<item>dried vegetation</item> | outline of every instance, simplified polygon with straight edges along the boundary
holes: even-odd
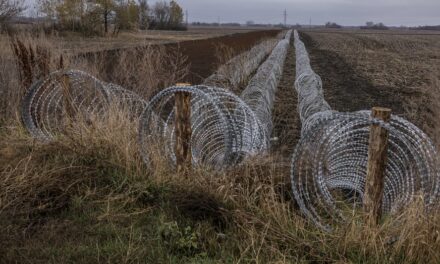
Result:
[[[0,255],[5,262],[61,263],[65,262],[174,263],[294,263],[298,262],[379,263],[440,263],[440,213],[421,209],[417,202],[405,211],[385,219],[377,229],[363,225],[361,213],[355,211],[352,222],[340,225],[330,234],[309,224],[301,217],[290,194],[288,169],[274,162],[275,157],[267,156],[256,158],[230,170],[221,172],[199,167],[188,175],[176,175],[158,152],[154,168],[144,166],[136,147],[136,122],[128,118],[123,110],[114,109],[105,119],[97,119],[91,123],[78,122],[50,144],[37,143],[24,131],[15,115],[25,86],[17,82],[19,74],[9,42],[0,41],[2,57],[0,73],[1,83],[2,103],[3,124],[0,130]],[[175,72],[174,67],[185,65],[183,57],[153,52],[134,58],[134,50],[118,57],[115,75],[104,75],[100,64],[64,58],[62,63],[87,70],[106,80],[140,91],[144,85],[153,91],[179,79],[186,72]],[[51,46],[50,69],[59,67],[59,55]],[[431,72],[431,86],[439,88],[438,72]],[[31,42],[34,48],[39,40],[22,40],[24,48]],[[401,61],[403,69],[412,68]]]

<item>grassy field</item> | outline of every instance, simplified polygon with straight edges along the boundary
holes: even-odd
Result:
[[[274,112],[275,136],[281,138],[271,153],[248,160],[239,166],[222,171],[201,167],[186,175],[177,175],[161,153],[156,153],[154,165],[144,165],[137,148],[137,124],[123,112],[113,111],[105,120],[94,123],[92,130],[87,122],[77,123],[51,143],[39,143],[24,130],[17,115],[21,98],[27,87],[23,86],[8,41],[0,42],[0,75],[2,99],[0,131],[0,263],[319,263],[440,263],[440,213],[424,211],[419,198],[405,210],[383,220],[377,228],[364,225],[362,212],[352,211],[353,219],[347,223],[336,223],[334,232],[325,232],[303,219],[291,194],[289,173],[291,152],[300,134],[293,84],[295,61],[293,44],[289,49],[282,80],[279,86]],[[302,32],[303,37],[311,56],[312,66],[323,79],[325,96],[335,109],[345,111],[367,109],[372,105],[392,106],[394,111],[427,128],[432,137],[440,130],[435,118],[440,112],[436,107],[436,94],[439,88],[439,36],[362,35],[347,33]],[[86,70],[107,81],[114,81],[148,97],[154,92],[185,78],[190,72],[190,61],[183,60],[178,53],[169,54],[164,50],[149,50],[134,60],[132,56],[118,56],[118,75],[106,76],[100,64],[82,60],[66,62],[69,66]],[[51,51],[50,68],[56,69],[64,46],[46,39],[27,37],[25,45],[48,47]],[[181,71],[176,75],[176,68],[161,65],[177,65]]]

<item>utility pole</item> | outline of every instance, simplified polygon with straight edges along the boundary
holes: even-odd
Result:
[[[187,22],[189,21],[188,10],[185,11],[186,21],[186,25],[188,28],[189,23]]]
[[[287,11],[285,8],[284,13],[284,26],[287,27]]]
[[[312,26],[312,19],[310,16],[309,23],[309,27],[311,30]]]
[[[218,27],[220,27],[220,17],[218,15]]]

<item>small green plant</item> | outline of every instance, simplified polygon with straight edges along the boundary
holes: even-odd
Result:
[[[164,223],[160,227],[159,232],[162,239],[165,244],[170,250],[172,252],[176,254],[183,254],[188,256],[193,255],[199,254],[201,249],[200,242],[200,231],[194,230],[191,226],[187,226],[183,228],[179,226],[177,221]]]

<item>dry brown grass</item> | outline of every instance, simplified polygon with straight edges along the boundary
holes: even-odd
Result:
[[[113,107],[106,118],[94,117],[86,122],[79,120],[49,144],[38,143],[28,135],[16,120],[0,128],[0,253],[5,262],[23,262],[31,260],[38,263],[84,262],[211,263],[307,263],[311,262],[342,263],[440,263],[440,214],[438,210],[424,210],[419,199],[404,211],[388,217],[376,228],[363,225],[361,213],[356,213],[351,222],[338,225],[332,233],[325,232],[308,223],[300,214],[290,194],[289,179],[289,164],[279,164],[276,157],[266,156],[254,158],[237,167],[222,171],[202,167],[196,168],[189,175],[176,175],[162,153],[155,153],[154,167],[148,167],[142,161],[138,152],[136,135],[137,125],[122,108]],[[125,79],[121,71],[120,79],[141,90],[142,80]],[[81,61],[77,63],[88,70],[88,63]],[[101,68],[94,66],[93,70],[99,77]],[[121,63],[130,63],[129,53]],[[142,66],[142,58],[133,65]],[[125,64],[129,71],[137,69]],[[158,81],[152,83],[159,87],[162,83]],[[438,86],[438,78],[431,83]]]
[[[35,232],[48,232],[47,225],[61,225],[78,200],[91,202],[81,212],[99,225],[121,226],[123,219],[140,220],[153,215],[155,211],[170,212],[170,217],[182,225],[189,225],[196,234],[193,243],[198,244],[194,252],[207,252],[200,256],[182,252],[180,246],[192,248],[186,244],[171,248],[161,248],[162,254],[181,257],[181,263],[192,261],[210,263],[209,259],[221,261],[227,259],[235,263],[337,262],[344,263],[360,262],[367,263],[437,263],[440,259],[440,214],[436,211],[427,211],[422,208],[423,202],[419,199],[405,211],[386,219],[377,228],[364,225],[362,213],[358,213],[350,223],[338,225],[331,234],[321,230],[308,223],[300,214],[291,198],[286,169],[289,164],[279,165],[269,156],[250,160],[238,167],[222,172],[204,168],[195,168],[190,175],[176,175],[161,155],[157,153],[154,167],[147,168],[141,160],[136,147],[135,124],[127,119],[124,112],[113,110],[108,119],[97,118],[93,123],[77,123],[51,144],[42,144],[34,141],[18,126],[12,126],[2,132],[4,140],[0,143],[0,215],[13,219],[21,219],[25,224],[9,224],[9,230],[31,232],[29,242],[37,243],[41,238],[31,234]],[[168,194],[158,200],[151,198],[147,191],[152,186],[162,186]],[[129,252],[128,259],[134,260],[149,256],[149,252],[141,251]],[[25,243],[30,251],[24,256],[47,256],[44,252],[36,253],[37,245]],[[135,243],[138,248],[150,246],[150,242],[131,237],[126,243]],[[139,236],[143,231],[122,229],[118,235],[122,237],[132,232]],[[57,243],[68,243],[69,239],[58,232]],[[145,222],[139,226],[148,225],[152,228],[162,229],[161,225],[151,227],[154,222]],[[122,253],[112,252],[118,259],[128,252]],[[146,199],[149,203],[139,206],[139,202]],[[4,231],[3,236],[13,236],[10,232]],[[69,227],[64,227],[66,234],[70,234]],[[15,243],[24,243],[16,237]],[[10,256],[19,257],[9,251]],[[92,209],[99,205],[101,209]],[[48,247],[51,243],[43,242]]]
[[[108,117],[92,117],[86,121],[78,118],[68,126],[63,134],[58,136],[56,140],[48,144],[36,141],[31,138],[20,124],[14,124],[4,128],[0,154],[1,177],[0,212],[7,210],[20,214],[32,214],[36,211],[45,211],[49,208],[54,208],[60,199],[64,202],[68,200],[72,192],[78,192],[77,188],[87,182],[93,186],[92,182],[112,179],[100,179],[95,176],[114,170],[124,175],[141,175],[145,170],[137,150],[136,134],[137,128],[137,123],[129,119],[127,113],[115,107],[111,109]]]
[[[18,119],[22,97],[33,82],[42,78],[50,72],[58,69],[62,66],[66,69],[79,69],[87,72],[102,80],[120,85],[125,88],[134,91],[144,98],[148,98],[161,89],[173,85],[185,78],[189,71],[189,64],[178,48],[170,48],[150,46],[136,49],[126,49],[113,53],[110,57],[101,53],[86,58],[74,56],[70,54],[62,53],[59,43],[52,42],[52,38],[41,34],[37,36],[21,34],[12,38],[2,36],[0,43],[0,84],[0,120]]]
[[[30,84],[48,73],[49,71],[57,69],[59,65],[59,59],[60,53],[57,45],[49,41],[45,35],[39,35],[35,36],[28,34],[22,34],[13,38],[2,35],[0,39],[0,95],[0,120],[18,116],[18,109],[21,99],[29,87]]]
[[[215,171],[208,168],[196,168],[190,175],[175,175],[173,169],[160,153],[156,153],[154,167],[146,167],[139,156],[136,135],[136,122],[127,118],[128,114],[114,106],[107,117],[94,117],[85,122],[77,121],[53,142],[49,144],[36,143],[17,123],[1,130],[0,154],[0,218],[21,219],[18,224],[7,224],[9,230],[31,233],[29,241],[36,243],[42,239],[31,234],[35,232],[49,232],[46,225],[62,225],[63,217],[71,211],[77,200],[91,202],[81,212],[90,218],[91,223],[97,221],[100,226],[110,223],[117,226],[121,225],[121,219],[142,219],[156,210],[163,211],[176,210],[171,219],[188,224],[197,230],[193,243],[197,243],[197,252],[208,252],[204,262],[211,258],[221,260],[227,257],[231,262],[276,263],[288,263],[296,261],[391,263],[437,263],[440,259],[440,213],[423,211],[420,203],[416,203],[400,214],[386,219],[377,229],[362,225],[362,214],[357,215],[351,223],[339,225],[333,233],[324,232],[309,224],[298,212],[290,195],[288,168],[289,164],[277,164],[275,158],[269,156],[256,158],[228,171]],[[161,201],[148,202],[147,206],[139,206],[139,200],[149,199],[144,192],[152,186],[167,186],[169,194]],[[3,231],[4,240],[10,243],[24,243],[20,238],[10,241],[11,231]],[[38,246],[25,243],[32,254],[44,258],[44,253],[36,253]],[[140,251],[136,254],[130,251],[129,259],[140,259],[149,252]],[[68,243],[68,238],[58,232],[57,243]],[[147,244],[141,239],[134,242],[140,248]],[[171,249],[174,255],[183,254],[180,249]],[[221,247],[228,249],[219,255],[214,255]],[[171,254],[165,248],[161,248],[163,255]],[[10,257],[19,257],[8,250]],[[125,230],[117,236],[126,235]],[[121,253],[113,252],[119,258]],[[92,209],[99,205],[101,209]]]

